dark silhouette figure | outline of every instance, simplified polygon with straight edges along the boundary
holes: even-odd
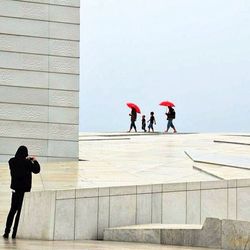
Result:
[[[166,113],[168,122],[167,126],[167,130],[164,132],[168,132],[168,131],[170,127],[173,128],[175,134],[177,132],[174,125],[173,124],[173,119],[175,119],[176,114],[174,109],[172,107],[168,107],[169,111]]]
[[[136,133],[137,131],[136,127],[135,122],[137,118],[137,113],[134,107],[133,109],[132,107],[131,112],[129,115],[131,116],[131,121],[130,130],[128,131],[129,133],[132,129],[133,127]]]
[[[14,157],[9,160],[9,166],[11,177],[11,184],[10,188],[12,189],[12,194],[11,207],[7,218],[5,232],[3,237],[7,239],[9,235],[13,222],[15,216],[15,221],[12,233],[12,239],[16,238],[16,235],[20,216],[24,195],[25,192],[30,192],[32,184],[32,173],[38,174],[40,171],[40,166],[35,157],[28,156],[28,150],[26,146],[20,146],[17,151]]]
[[[150,115],[150,119],[148,121],[149,123],[148,128],[148,132],[150,132],[150,128],[151,129],[153,133],[154,131],[153,125],[155,124],[156,126],[156,121],[154,116],[154,112],[151,112]]]
[[[145,132],[147,132],[146,127],[146,119],[144,114],[142,117],[142,130]]]

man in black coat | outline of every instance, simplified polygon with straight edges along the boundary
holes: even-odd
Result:
[[[130,132],[132,129],[133,127],[136,133],[137,131],[136,127],[135,122],[137,118],[137,113],[135,109],[136,108],[132,108],[131,113],[129,114],[131,117],[131,123],[130,128],[128,132]]]
[[[20,216],[24,195],[25,192],[30,192],[32,184],[32,173],[37,174],[40,172],[40,166],[36,159],[33,157],[28,156],[28,150],[26,146],[20,146],[17,151],[14,157],[9,160],[9,165],[11,177],[11,184],[10,188],[12,189],[12,196],[11,207],[7,218],[5,232],[3,237],[7,239],[9,235],[15,214],[16,214],[15,221],[12,233],[12,239],[16,238],[16,235]]]

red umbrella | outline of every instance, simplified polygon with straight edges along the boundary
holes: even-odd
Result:
[[[127,103],[127,106],[132,109],[133,107],[135,109],[137,113],[141,113],[140,109],[136,104],[132,103]]]
[[[171,102],[167,101],[163,101],[158,105],[170,107],[175,107],[175,105]]]

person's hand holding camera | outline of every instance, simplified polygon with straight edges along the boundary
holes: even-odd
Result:
[[[33,156],[27,156],[26,160],[27,159],[32,161],[36,161],[36,158]]]

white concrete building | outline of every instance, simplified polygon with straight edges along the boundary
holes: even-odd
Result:
[[[31,154],[36,155],[42,161],[60,160],[78,160],[79,91],[79,69],[80,9],[80,0],[0,0],[0,127],[0,162],[4,162],[14,154],[18,146],[23,144],[28,146]]]

